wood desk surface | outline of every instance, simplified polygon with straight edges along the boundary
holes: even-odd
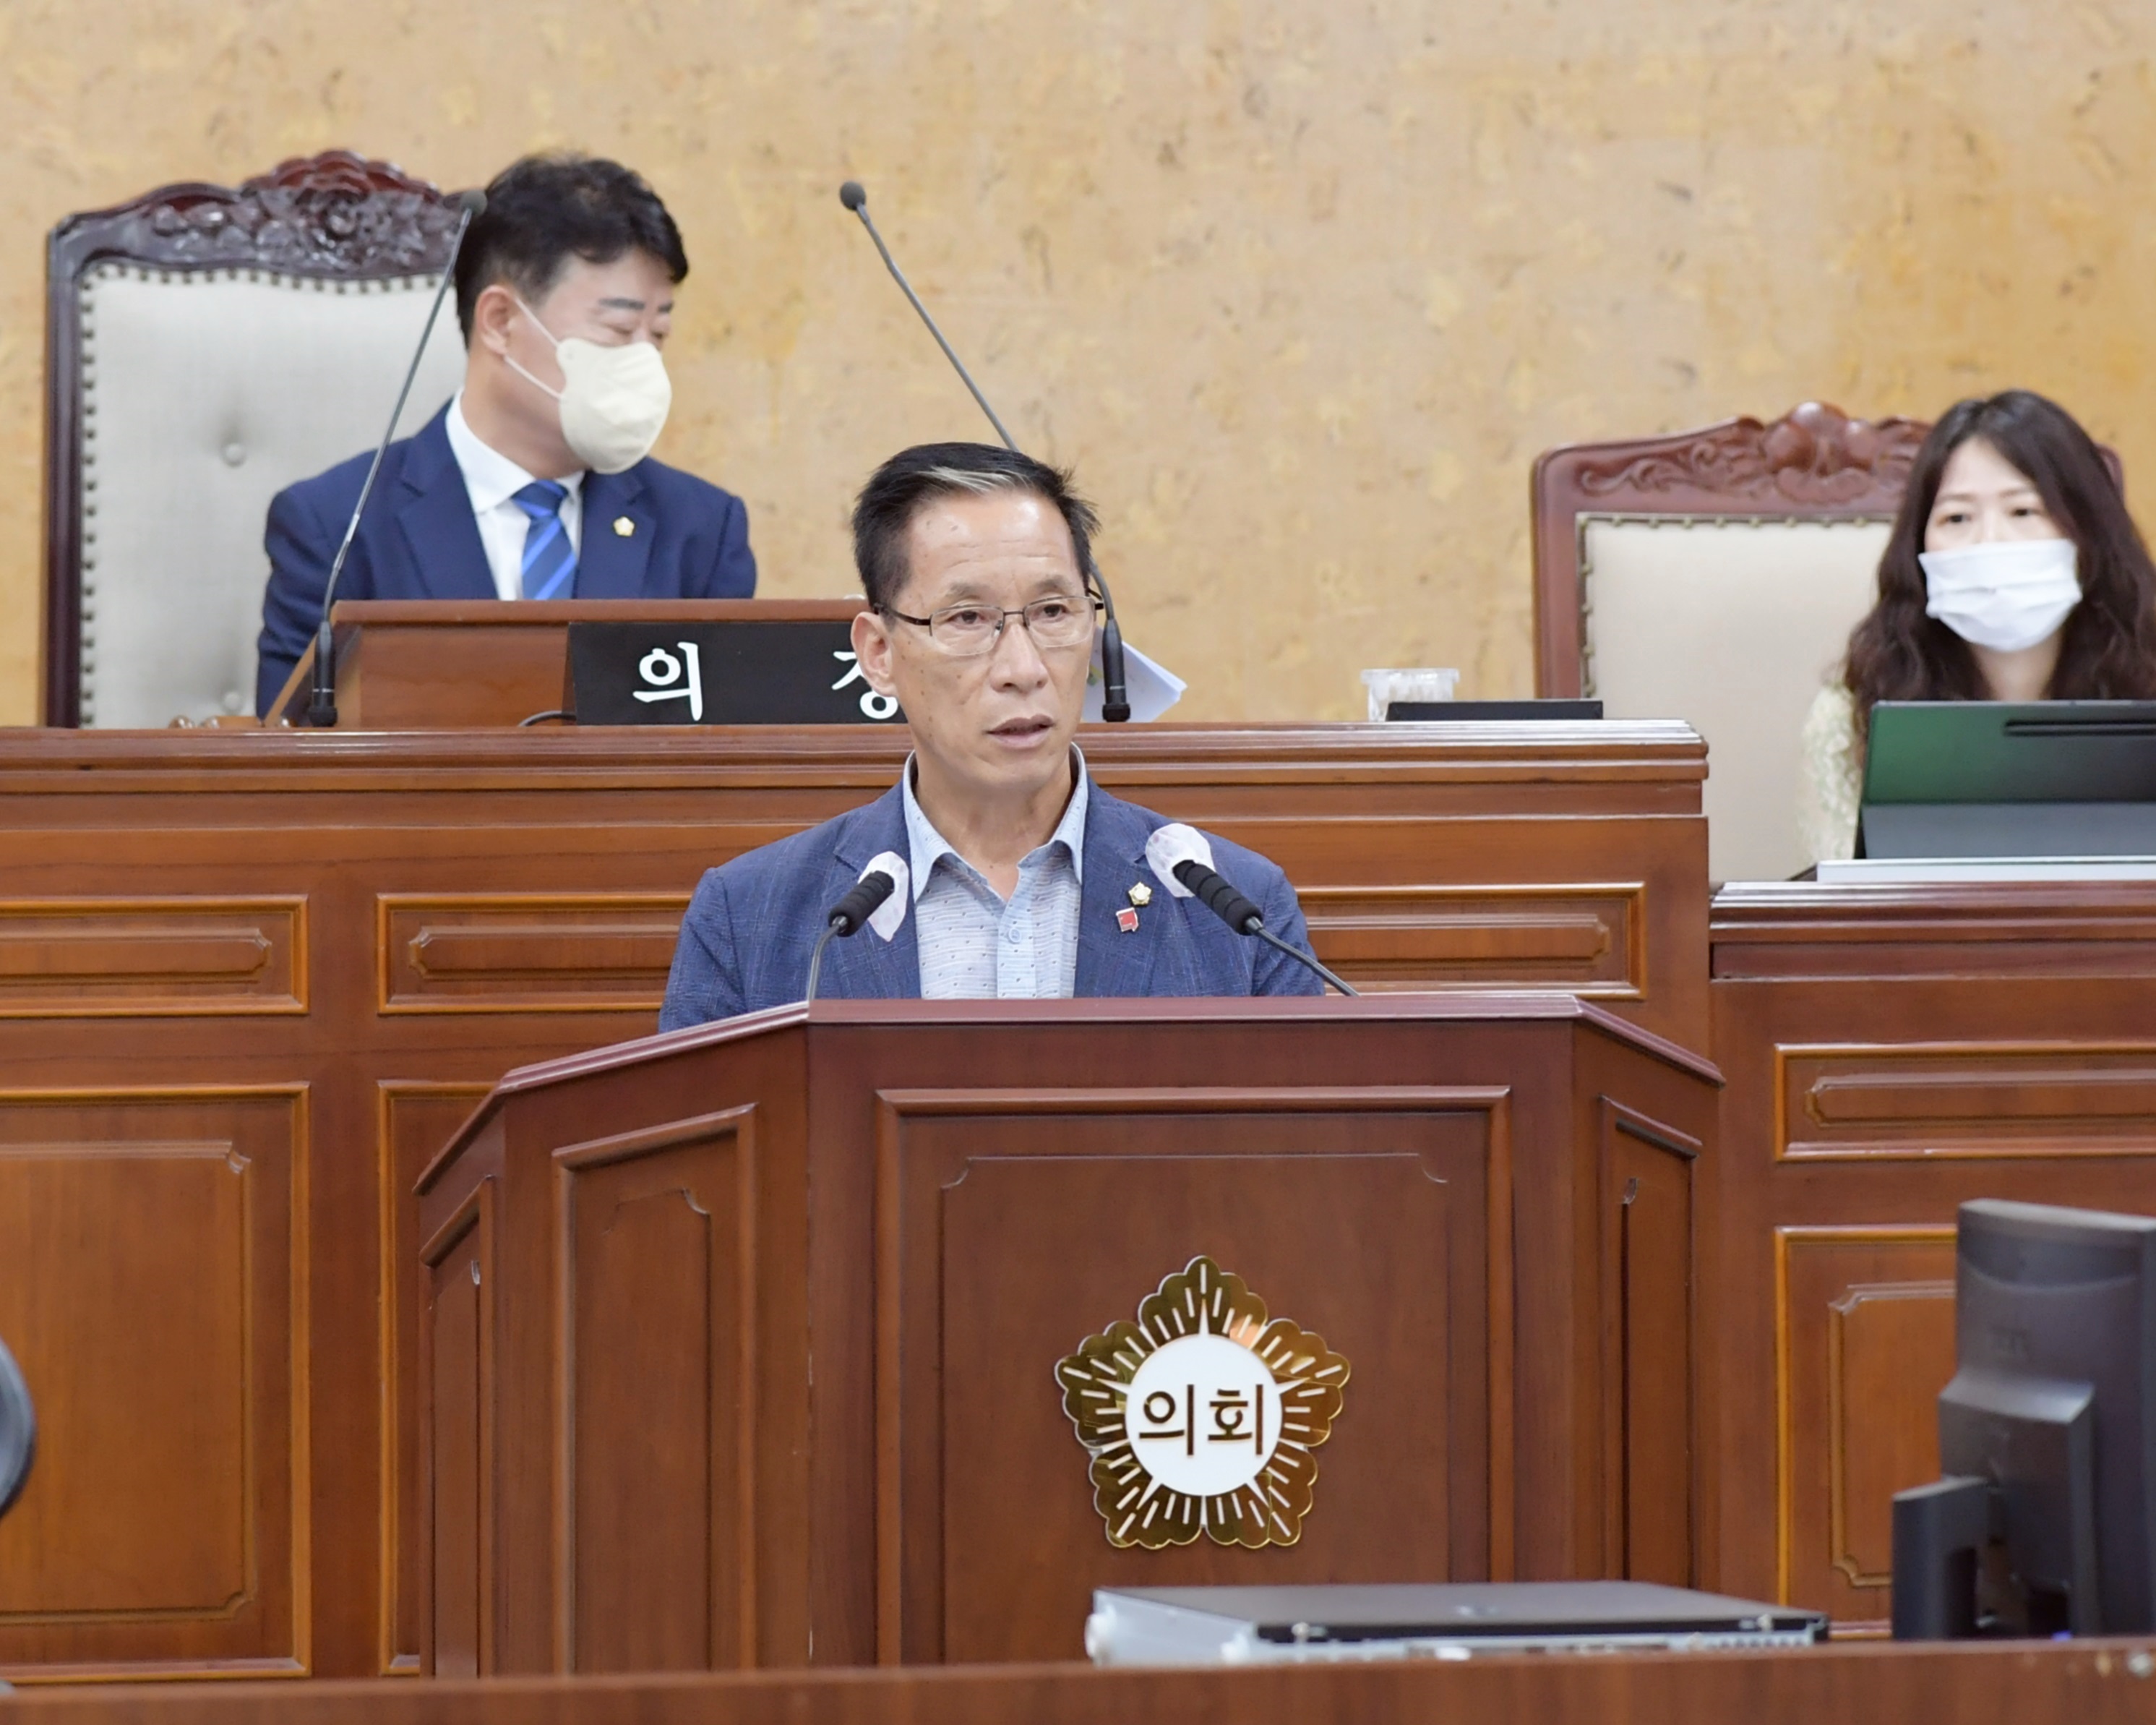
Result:
[[[1081,1666],[934,1667],[704,1676],[317,1683],[305,1686],[183,1685],[21,1692],[8,1706],[27,1725],[1123,1725],[1131,1721],[1183,1721],[1193,1725],[1408,1725],[1408,1722],[1471,1721],[1476,1725],[1904,1725],[1937,1719],[1960,1725],[2142,1725],[2156,1710],[2156,1662],[2144,1642],[1915,1647],[1834,1645],[1794,1653],[1552,1657],[1224,1671],[1096,1671]]]
[[[0,1672],[91,1675],[362,1674],[413,1669],[419,1645],[411,1552],[415,1294],[413,1181],[503,1071],[649,1032],[686,898],[703,868],[868,801],[896,780],[905,737],[870,727],[798,731],[0,733],[0,1325],[37,1386],[49,1442],[26,1499],[0,1527]],[[1679,723],[1089,727],[1081,739],[1094,772],[1115,791],[1265,852],[1301,888],[1319,952],[1364,986],[1568,987],[1684,1048],[1706,1045],[1704,745]]]

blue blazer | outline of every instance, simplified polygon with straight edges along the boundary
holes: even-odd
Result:
[[[583,533],[572,596],[581,599],[715,599],[752,597],[757,577],[742,501],[707,481],[648,458],[619,474],[587,473],[583,489]],[[413,436],[390,444],[339,583],[337,597],[353,600],[493,600],[497,596],[463,476],[447,436],[445,406]],[[316,631],[329,569],[364,480],[371,451],[279,492],[269,510],[264,542],[271,565],[259,644],[257,713],[264,716]],[[619,536],[609,524],[623,516],[634,523],[634,533]]]
[[[880,852],[909,852],[901,788],[896,786],[875,802],[737,858],[703,875],[681,927],[659,1027],[665,1032],[803,999],[812,950],[833,905]],[[1235,933],[1195,899],[1173,897],[1157,879],[1145,857],[1146,840],[1167,818],[1110,796],[1095,781],[1089,785],[1075,991],[1078,996],[1232,996],[1320,994],[1323,985],[1308,971],[1262,942]],[[868,927],[827,947],[819,990],[821,998],[909,999],[921,996],[917,919],[912,906],[890,942]],[[1307,931],[1293,889],[1278,867],[1252,851],[1209,834],[1217,868],[1262,908],[1268,929],[1291,944],[1306,946]],[[1115,914],[1128,907],[1127,888],[1142,881],[1152,888],[1135,932],[1123,933]]]

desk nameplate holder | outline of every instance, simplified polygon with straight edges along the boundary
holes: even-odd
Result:
[[[582,725],[704,724],[770,725],[892,723],[903,722],[896,702],[870,689],[851,649],[850,622],[840,620],[742,620],[717,622],[588,621],[569,624],[563,708]]]

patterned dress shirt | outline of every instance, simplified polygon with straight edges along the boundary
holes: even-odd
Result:
[[[923,999],[1011,998],[1070,998],[1075,989],[1088,782],[1083,756],[1074,746],[1075,788],[1062,816],[1049,840],[1020,861],[1017,887],[1008,902],[940,834],[919,806],[913,787],[913,760],[909,756],[901,780]]]

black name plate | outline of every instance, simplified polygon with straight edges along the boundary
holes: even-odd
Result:
[[[579,622],[569,625],[567,706],[581,725],[897,723],[903,720],[895,699],[875,693],[855,662],[848,621],[742,621],[694,623]]]

